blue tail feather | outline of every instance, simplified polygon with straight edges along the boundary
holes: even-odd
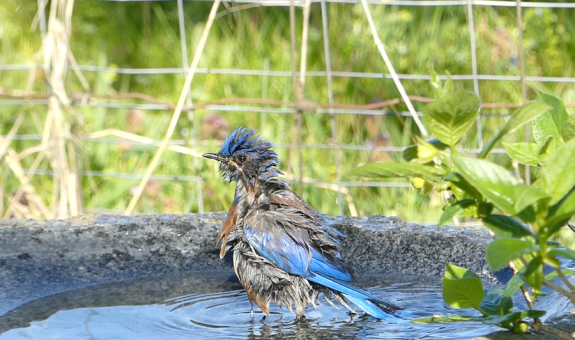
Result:
[[[376,318],[385,318],[390,316],[391,315],[387,313],[377,306],[372,302],[371,301],[352,296],[344,294],[344,296],[370,315]]]
[[[327,257],[322,254],[315,248],[311,246],[310,250],[312,254],[312,260],[308,266],[308,270],[318,275],[327,276],[340,280],[345,281],[351,281],[353,278],[349,270],[342,265],[329,260]]]
[[[342,293],[347,298],[373,317],[380,318],[384,318],[389,314],[376,305],[376,303],[381,305],[385,309],[392,313],[401,308],[374,296],[366,291],[351,284],[334,278],[329,278],[312,271],[310,276],[305,277],[311,281],[320,284],[334,290]]]

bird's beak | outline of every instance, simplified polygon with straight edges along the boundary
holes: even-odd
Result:
[[[201,155],[206,158],[211,159],[222,162],[227,162],[227,159],[218,154],[212,153],[208,153]]]

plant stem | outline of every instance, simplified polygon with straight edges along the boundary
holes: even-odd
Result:
[[[529,292],[526,288],[524,284],[521,284],[520,288],[529,308],[534,310],[534,300],[531,296]],[[518,271],[514,263],[510,261],[509,265],[512,270],[512,271],[515,276],[518,272]],[[525,267],[527,264],[527,262],[524,257],[520,257]],[[493,234],[492,237],[493,235],[495,239],[495,237]]]
[[[571,291],[571,293],[575,294],[575,285],[573,285],[565,275],[559,266],[556,270],[558,274],[561,279],[565,284]]]
[[[561,287],[550,282],[546,280],[543,280],[543,285],[544,285],[560,293],[569,298],[574,305],[575,305],[575,294],[572,293],[566,290]]]
[[[527,322],[525,323],[527,324],[533,328],[534,329],[532,330],[545,332],[556,336],[562,339],[569,340],[573,340],[573,337],[569,336],[571,335],[560,330],[556,329],[546,326],[540,322],[531,323]]]
[[[454,155],[458,155],[458,152],[456,150],[455,145],[450,145],[450,149],[452,154]]]
[[[524,284],[521,284],[520,288],[525,299],[530,309],[534,309],[534,301],[529,292],[526,288]]]

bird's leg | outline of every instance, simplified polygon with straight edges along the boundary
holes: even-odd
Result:
[[[253,320],[254,316],[254,311],[253,302],[250,298],[249,302],[250,300],[250,305],[251,307],[250,312],[250,316]]]
[[[260,322],[264,322],[265,321],[267,316],[265,314],[260,321]]]
[[[295,322],[296,324],[301,322],[305,320],[305,304],[301,301],[296,300],[294,301],[296,312],[296,317]]]
[[[350,321],[353,321],[355,317],[357,317],[358,314],[354,311],[355,312],[348,312],[348,316],[350,317]]]

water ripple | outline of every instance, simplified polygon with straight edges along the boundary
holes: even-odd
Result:
[[[0,340],[13,339],[143,339],[272,339],[276,338],[289,339],[361,339],[365,338],[384,339],[466,339],[490,333],[496,329],[476,323],[439,324],[426,325],[410,323],[410,319],[435,315],[452,315],[454,311],[443,304],[440,285],[414,285],[407,283],[399,283],[383,287],[375,287],[368,290],[405,308],[399,316],[380,320],[365,315],[351,314],[343,307],[336,309],[321,298],[319,308],[308,307],[306,322],[296,324],[294,315],[286,309],[281,309],[272,304],[269,317],[264,320],[261,311],[256,307],[253,318],[249,315],[251,307],[244,290],[231,290],[207,293],[202,289],[198,290],[194,280],[188,280],[189,285],[179,290],[196,293],[161,300],[158,304],[150,297],[150,304],[130,305],[130,298],[134,298],[134,290],[125,290],[131,283],[124,284],[120,290],[129,296],[114,295],[114,284],[103,289],[86,292],[78,291],[69,296],[61,296],[47,303],[53,307],[58,301],[79,299],[78,303],[59,308],[42,321],[30,321],[28,326],[12,329],[0,334]],[[159,284],[156,277],[153,285],[165,288],[171,286]],[[85,296],[91,296],[89,303],[79,301]],[[146,285],[141,282],[137,282],[138,292]],[[157,292],[148,295],[157,298]],[[105,299],[114,296],[112,302]],[[101,300],[106,300],[102,306]]]

